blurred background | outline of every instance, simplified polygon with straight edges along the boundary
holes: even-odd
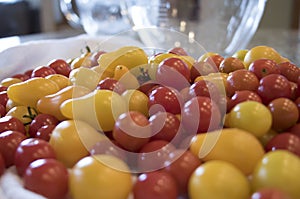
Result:
[[[68,24],[59,9],[59,0],[0,0],[0,38],[17,35],[25,35],[39,33],[43,33],[59,31],[68,29],[72,29]],[[283,29],[291,29],[295,30],[299,29],[300,5],[300,0],[268,0],[266,6],[265,13],[260,24],[260,28]]]

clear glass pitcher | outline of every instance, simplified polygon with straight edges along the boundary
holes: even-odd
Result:
[[[212,51],[230,55],[239,49],[246,48],[257,29],[264,12],[266,0],[150,0],[124,0],[126,14],[130,20],[134,29],[137,31],[142,41],[147,45],[159,47],[163,47],[163,45],[175,45],[184,46],[196,41],[208,51]],[[186,36],[183,42],[183,36],[178,33],[181,33]]]

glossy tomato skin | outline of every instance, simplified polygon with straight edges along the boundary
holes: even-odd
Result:
[[[13,131],[9,130],[0,134],[0,154],[1,152],[5,161],[5,166],[8,167],[12,166],[14,163],[14,156],[17,148],[20,143],[27,138],[24,134],[17,131]]]
[[[269,141],[265,147],[265,148],[267,152],[269,151],[278,150],[280,149],[287,150],[295,154],[299,157],[300,157],[300,138],[297,136],[291,133],[281,133],[277,135],[276,135]]]
[[[145,173],[141,174],[138,178],[133,188],[133,194],[135,199],[154,199],[152,198],[159,199],[176,199],[178,195],[177,185],[175,179],[168,173],[164,171],[153,171],[155,172]]]
[[[214,101],[207,97],[199,96],[197,96],[188,101],[184,104],[183,110],[181,115],[184,129],[190,134],[202,133],[215,130],[219,128],[220,128],[221,122],[221,115],[220,111],[218,107],[214,102]]]
[[[5,107],[7,103],[8,99],[7,91],[1,91],[0,94],[0,104],[4,106]]]
[[[51,68],[58,74],[65,75],[63,76],[69,77],[69,72],[70,74],[71,68],[70,66],[65,60],[61,59],[53,59],[55,60],[51,60],[48,64],[49,67]]]
[[[16,78],[17,78],[23,81],[25,81],[29,79],[31,77],[29,76],[28,75],[24,73],[25,74],[16,74],[11,77]]]
[[[277,98],[282,97],[291,98],[292,93],[291,92],[291,87],[289,81],[283,76],[279,74],[271,74],[262,78],[259,83],[259,88],[258,86],[257,92],[260,96],[261,97],[264,104],[267,104],[273,100]]]
[[[240,59],[233,57],[229,57],[225,58],[220,64],[219,67],[219,71],[223,73],[227,73],[229,74],[231,72],[242,69],[245,69],[245,67],[243,63]]]
[[[24,140],[18,145],[14,157],[14,162],[19,176],[23,176],[24,173],[29,164],[35,160],[45,158],[50,158],[55,159],[56,157],[55,151],[49,143],[43,140],[36,138],[29,138]]]
[[[7,86],[0,85],[0,92],[5,91],[7,91],[8,86],[7,88]]]
[[[278,64],[278,68],[281,74],[286,77],[289,81],[291,81],[295,83],[297,83],[298,79],[300,75],[300,68],[294,64],[290,62],[283,62]]]
[[[236,91],[234,95],[229,99],[228,103],[227,112],[231,112],[230,111],[233,107],[239,103],[249,100],[260,102],[262,102],[262,101],[259,95],[255,92],[247,90],[243,90],[241,91]]]
[[[0,133],[5,131],[8,130],[15,130],[20,132],[24,134],[25,136],[26,132],[25,127],[22,122],[18,119],[12,116],[5,116],[0,118]]]
[[[203,62],[206,62],[212,65],[213,65],[219,69],[220,64],[224,59],[224,57],[218,54],[214,54],[214,55],[209,56],[203,60],[205,61]]]
[[[249,69],[248,70],[252,72],[260,79],[270,74],[280,74],[280,70],[278,69],[277,64],[274,60],[268,59],[259,59],[254,61],[249,65]]]
[[[24,183],[24,187],[29,190],[42,195],[50,199],[62,199],[67,195],[68,191],[68,171],[66,167],[60,162],[54,159],[39,159],[30,163],[25,172],[23,177]]]
[[[119,81],[115,79],[107,77],[107,78],[104,79],[99,82],[96,88],[97,89],[107,89],[115,92],[121,95],[125,90],[126,90],[124,85]]]
[[[31,137],[35,137],[37,132],[42,126],[49,125],[56,125],[60,122],[59,121],[55,116],[49,114],[45,114],[41,113],[42,114],[39,114],[34,118],[30,124],[29,129],[29,134]]]
[[[1,103],[0,106],[0,117],[4,117],[2,116],[6,115],[6,109]]]
[[[52,74],[56,74],[56,71],[53,69],[47,66],[40,66],[36,68],[32,71],[31,77],[45,77]]]
[[[43,125],[43,126],[39,128],[34,137],[37,138],[45,140],[45,141],[49,141],[51,136],[52,132],[56,126],[57,125],[50,124],[48,125]]]
[[[189,88],[189,92],[190,98],[197,96],[201,96],[208,97],[214,101],[215,103],[219,103],[221,99],[221,96],[220,91],[216,85],[212,82],[211,81],[199,80],[191,85]]]
[[[5,164],[6,166],[5,161],[2,154],[0,152],[0,177],[1,177],[5,170]]]

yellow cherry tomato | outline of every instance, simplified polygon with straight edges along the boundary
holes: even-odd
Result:
[[[193,57],[189,56],[182,56],[171,53],[163,53],[161,54],[160,54],[150,58],[149,61],[150,64],[156,64],[158,65],[160,63],[164,60],[168,58],[179,58],[184,61],[187,65],[190,70],[192,66],[195,62],[195,59]]]
[[[59,74],[51,74],[53,75],[49,75],[44,78],[54,81],[59,87],[59,89],[60,89],[64,88],[73,84],[71,82],[70,79],[63,75]]]
[[[191,141],[190,149],[192,153],[196,155],[204,161],[217,160],[223,160],[231,163],[241,170],[245,175],[251,174],[254,168],[258,161],[262,158],[264,154],[264,150],[261,144],[257,138],[250,133],[240,129],[232,128],[227,128],[215,131],[203,134],[199,134],[193,137]]]
[[[97,86],[100,80],[100,74],[90,68],[80,67],[81,68],[74,69],[70,72],[69,77],[69,78],[73,85],[83,86],[91,90],[94,90]]]
[[[84,96],[64,101],[61,105],[61,113],[66,117],[70,119],[76,119],[84,121],[88,123],[98,130],[105,131],[112,131],[115,121],[119,115],[123,113],[127,110],[125,101],[120,95],[112,91],[108,90],[95,90],[95,91]]]
[[[250,195],[250,185],[245,175],[241,171],[231,164],[227,162],[219,160],[213,160],[205,163],[201,165],[194,171],[189,180],[188,187],[188,191],[190,199],[249,199]]]
[[[124,92],[123,92],[121,96],[124,98],[129,109],[129,111],[136,111],[140,112],[146,116],[147,117],[149,116],[148,107],[148,103],[149,99],[147,95],[146,95],[142,92],[138,90],[133,90],[133,89],[131,90],[127,90]]]
[[[56,154],[57,159],[63,163],[66,167],[70,168],[74,166],[80,159],[89,155],[89,150],[95,143],[107,138],[101,134],[88,124],[82,121],[76,120],[64,120],[57,125],[52,132],[49,142],[53,148]]]
[[[234,57],[240,59],[242,61],[243,61],[246,54],[249,50],[247,49],[241,49],[243,50],[239,50],[232,55],[232,57]]]
[[[274,61],[277,63],[280,63],[282,59],[280,54],[273,48],[268,46],[256,46],[252,48],[245,54],[244,61],[246,68],[248,68],[251,63],[256,60],[264,58],[273,60]]]
[[[71,85],[73,86],[68,86],[64,88],[53,94],[45,96],[39,99],[37,103],[37,110],[42,113],[54,115],[58,120],[62,120],[67,119],[66,117],[61,114],[60,107],[61,105],[65,100],[73,98],[80,97],[89,93],[91,91],[87,88],[82,86]]]
[[[69,180],[70,192],[73,199],[124,199],[128,198],[133,186],[131,175],[128,166],[121,160],[113,156],[107,155],[97,155],[83,158],[71,169]]]
[[[6,78],[1,81],[0,85],[2,86],[9,87],[10,85],[14,85],[13,84],[22,82],[22,80],[18,78],[14,78],[10,77],[8,78]]]
[[[117,80],[120,80],[122,76],[129,72],[128,68],[126,66],[122,65],[119,65],[115,67],[114,74],[113,78]]]
[[[280,190],[288,194],[291,199],[300,199],[300,191],[299,187],[300,183],[300,158],[294,154],[286,150],[277,150],[266,153],[264,157],[258,162],[252,175],[251,185],[253,190],[256,191],[262,188],[268,187],[272,187]]]
[[[229,114],[229,122],[228,120],[229,127],[236,128],[244,129],[244,130],[248,131],[257,137],[260,137],[267,133],[271,128],[272,124],[272,115],[269,109],[263,104],[259,102],[253,101],[246,101],[238,104],[234,107],[232,109]]]
[[[198,62],[203,61],[207,58],[214,55],[218,55],[218,53],[214,52],[207,52],[205,53],[198,58]]]
[[[14,84],[8,87],[7,92],[9,98],[18,104],[26,106],[34,107],[35,109],[37,101],[41,98],[41,97],[55,93],[59,91],[59,87],[54,81],[40,77],[36,77],[26,80],[26,81]]]

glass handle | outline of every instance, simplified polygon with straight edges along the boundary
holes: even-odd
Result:
[[[76,12],[74,11],[74,7],[72,3],[72,0],[60,0],[60,8],[65,17],[70,25],[75,28],[82,28],[82,26],[80,18]]]

